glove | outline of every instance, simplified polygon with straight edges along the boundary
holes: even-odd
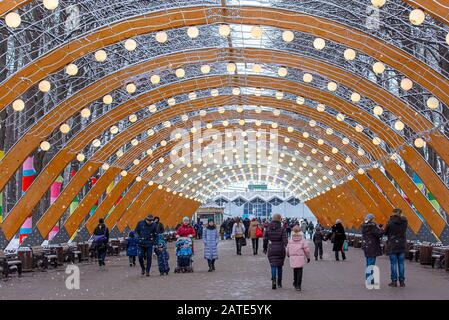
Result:
[[[307,263],[310,263],[310,258],[307,258]]]

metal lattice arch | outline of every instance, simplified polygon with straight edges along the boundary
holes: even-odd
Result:
[[[274,183],[305,202],[323,225],[330,226],[340,217],[351,230],[357,230],[368,211],[384,224],[393,208],[400,207],[409,220],[409,237],[448,243],[449,181],[449,142],[447,137],[449,113],[449,9],[439,2],[419,0],[348,0],[336,1],[250,0],[168,1],[16,0],[0,2],[0,184],[2,212],[0,242],[4,248],[28,221],[25,243],[39,244],[51,234],[53,241],[67,241],[77,235],[83,240],[90,236],[99,217],[106,217],[106,222],[116,235],[123,234],[150,212],[161,216],[168,226],[176,225],[182,216],[191,215],[221,189],[240,181],[262,181]],[[224,139],[229,128],[239,133],[235,145],[221,151],[229,159],[220,163],[212,162],[214,151],[206,149],[200,161],[192,154],[186,154],[192,161],[171,161],[184,136],[173,134],[178,129],[193,135],[198,129],[205,132],[204,140],[212,141]],[[265,130],[269,141],[271,129],[276,129],[276,163],[262,163],[256,155],[270,150],[257,147],[253,133]],[[187,145],[200,143],[193,138]]]

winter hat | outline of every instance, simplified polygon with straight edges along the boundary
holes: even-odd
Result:
[[[400,216],[402,214],[402,210],[398,208],[394,208],[396,209],[393,209],[393,215]]]
[[[292,233],[297,233],[301,232],[301,230],[299,226],[297,225],[295,225],[292,230],[294,232]]]
[[[132,231],[129,232],[129,237],[134,237],[135,233],[136,232],[132,230]]]
[[[104,219],[102,218],[100,218],[99,221],[100,224],[103,224],[104,223]]]
[[[190,222],[190,219],[186,216],[181,220],[184,222]]]
[[[274,215],[273,213],[272,220],[274,221],[278,221],[280,222],[282,218],[280,214],[279,213],[275,213]]]
[[[215,222],[213,218],[209,218],[208,220],[208,224],[210,222]]]
[[[146,218],[145,220],[153,221],[154,219],[153,215],[149,214]]]
[[[336,224],[341,223],[341,221],[342,220],[338,219],[336,220]]]
[[[374,220],[375,216],[373,214],[369,213],[365,218],[365,223],[367,223],[373,220]]]

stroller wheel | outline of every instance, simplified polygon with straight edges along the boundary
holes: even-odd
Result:
[[[187,270],[184,268],[182,268],[182,273],[185,273]]]

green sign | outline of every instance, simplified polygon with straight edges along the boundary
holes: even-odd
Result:
[[[267,185],[248,185],[248,189],[251,190],[266,190],[268,189]]]

